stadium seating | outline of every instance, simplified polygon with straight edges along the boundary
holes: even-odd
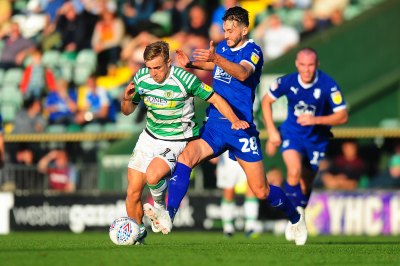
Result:
[[[59,66],[61,54],[59,51],[55,50],[48,50],[43,53],[42,62],[45,66],[50,68],[53,69],[53,70],[58,68]]]
[[[96,69],[97,57],[96,53],[92,50],[90,49],[83,49],[77,54],[76,63],[74,69],[74,83],[77,85],[81,85],[85,83],[90,74],[92,74],[95,70]]]
[[[18,109],[14,104],[6,103],[2,103],[1,106],[0,111],[2,115],[3,121],[5,123],[13,122],[15,119]]]
[[[5,103],[12,104],[19,108],[21,106],[23,98],[21,93],[17,85],[18,84],[12,84],[6,83],[6,84],[2,86],[1,91],[0,98],[0,102],[1,104]]]
[[[10,68],[5,72],[4,77],[2,83],[3,86],[7,86],[11,85],[11,86],[15,85],[15,86],[19,85],[23,74],[23,70],[19,68]]]
[[[5,75],[5,70],[4,69],[0,69],[0,84],[4,83],[3,82],[3,79]]]

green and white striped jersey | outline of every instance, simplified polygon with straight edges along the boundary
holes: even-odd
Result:
[[[142,99],[147,108],[147,118],[146,131],[157,139],[178,141],[193,139],[199,135],[199,127],[194,120],[195,111],[194,104],[194,95],[204,100],[208,100],[214,92],[212,88],[204,83],[194,75],[178,67],[172,66],[169,75],[164,82],[160,84],[154,81],[150,74],[148,68],[141,68],[135,75],[133,79],[136,93],[132,100],[133,104],[139,104]]]

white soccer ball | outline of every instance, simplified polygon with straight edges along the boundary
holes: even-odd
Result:
[[[139,236],[140,232],[140,228],[138,224],[132,219],[128,217],[121,217],[114,220],[109,229],[109,236],[112,242],[117,245],[134,245],[136,242]]]

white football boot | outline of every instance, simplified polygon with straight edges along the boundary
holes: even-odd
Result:
[[[290,221],[288,221],[288,222],[285,229],[285,237],[287,241],[294,241],[294,238],[292,230],[292,225]]]
[[[135,243],[135,245],[144,245],[145,239],[147,235],[147,232],[144,226],[140,226],[140,230],[138,238]]]
[[[308,233],[306,224],[305,219],[304,209],[302,207],[298,207],[296,208],[300,215],[300,220],[296,223],[291,225],[292,235],[297,246],[298,245],[304,245],[306,242]]]
[[[147,203],[143,205],[144,213],[152,222],[152,228],[154,232],[153,226],[163,233],[163,234],[167,234],[171,231],[172,227],[172,222],[169,216],[168,211],[164,210],[160,210],[154,207],[151,204]]]

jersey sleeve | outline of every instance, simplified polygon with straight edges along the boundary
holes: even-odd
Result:
[[[191,94],[200,98],[203,100],[207,101],[214,93],[214,91],[212,87],[202,82],[201,80],[196,77],[194,81],[190,86],[189,84],[189,91]]]
[[[135,86],[135,92],[136,92],[133,98],[132,99],[132,103],[136,104],[137,105],[139,104],[141,100],[141,96],[139,92],[139,89],[140,85],[138,79],[139,72],[137,73],[136,73],[133,79],[133,82]]]
[[[243,57],[242,61],[246,62],[252,66],[254,72],[254,70],[261,64],[262,67],[263,63],[263,56],[262,52],[260,48],[254,45],[248,45],[248,47],[246,46],[243,51]]]
[[[335,85],[331,88],[329,99],[329,103],[333,111],[333,112],[337,112],[341,110],[346,109],[346,103],[340,88],[337,84],[333,84]]]
[[[284,79],[284,77],[279,77],[281,78],[278,78],[272,82],[267,92],[272,99],[277,99],[286,94],[285,84]]]

